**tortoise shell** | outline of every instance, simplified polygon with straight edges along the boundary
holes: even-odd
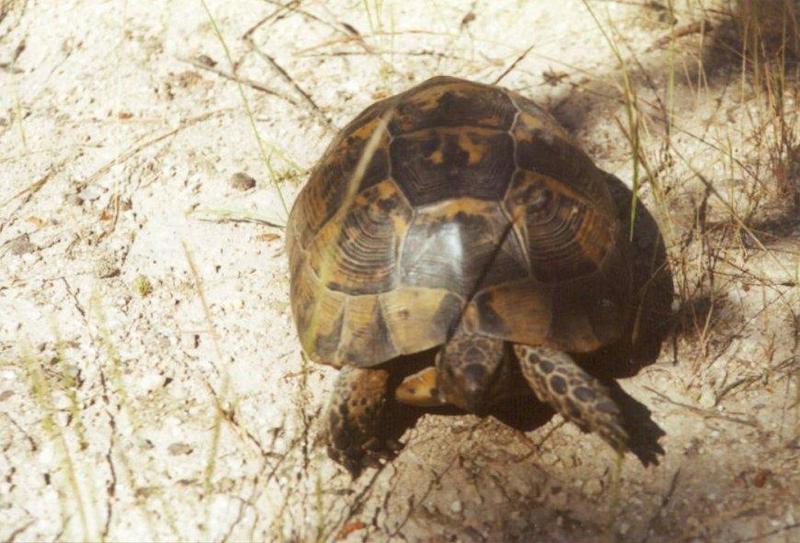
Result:
[[[528,99],[505,89],[449,77],[435,77],[405,92],[373,104],[347,125],[328,147],[293,206],[288,223],[287,248],[290,262],[292,310],[304,352],[314,361],[340,367],[345,364],[367,367],[444,344],[457,325],[479,334],[530,345],[544,345],[571,352],[591,352],[618,339],[624,328],[630,303],[630,269],[625,235],[603,173],[550,116]]]

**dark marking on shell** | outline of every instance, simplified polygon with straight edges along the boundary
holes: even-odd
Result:
[[[498,131],[469,132],[472,128],[460,127],[446,131],[439,129],[430,129],[407,136],[398,136],[392,141],[390,155],[393,176],[413,206],[421,206],[459,197],[471,197],[487,200],[499,200],[505,192],[514,169],[513,141],[509,133]],[[438,152],[442,156],[434,158]]]

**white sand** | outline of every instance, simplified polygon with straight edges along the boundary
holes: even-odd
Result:
[[[614,454],[598,439],[556,419],[523,438],[492,419],[426,417],[404,437],[406,449],[381,471],[369,470],[356,482],[329,460],[316,438],[335,370],[315,366],[304,369],[288,306],[288,276],[282,229],[223,217],[286,220],[272,180],[276,179],[288,204],[335,131],[370,103],[439,73],[492,82],[533,46],[501,83],[538,101],[565,122],[601,166],[630,182],[632,175],[620,66],[582,1],[387,2],[381,7],[360,1],[304,2],[284,10],[271,1],[208,2],[241,77],[274,90],[281,98],[245,85],[244,91],[263,142],[273,153],[271,174],[263,163],[236,84],[189,61],[205,54],[225,74],[233,71],[201,1],[4,0],[0,7],[0,541],[63,540],[217,540],[315,541],[341,537],[349,541],[595,541],[608,530],[622,541],[732,540],[787,541],[800,537],[800,471],[796,333],[797,289],[779,284],[796,279],[799,227],[790,221],[761,238],[772,253],[738,236],[729,208],[713,195],[708,200],[708,244],[691,229],[705,188],[691,170],[701,171],[742,217],[757,188],[765,218],[778,198],[767,149],[772,128],[761,92],[740,83],[739,64],[710,50],[712,33],[690,33],[676,40],[677,51],[647,50],[671,29],[666,12],[636,2],[591,2],[604,28],[620,47],[645,114],[642,147],[667,195],[657,215],[666,231],[682,299],[714,299],[714,310],[665,348],[658,362],[622,385],[652,410],[666,433],[662,465],[646,470],[630,456],[623,465],[616,518],[612,520]],[[242,34],[268,16],[251,39],[312,98],[317,110],[260,54],[250,49]],[[676,29],[719,15],[678,2]],[[209,328],[183,245],[196,263],[216,336]],[[228,185],[236,171],[255,177],[256,189],[243,192]],[[675,114],[668,147],[657,98]],[[713,291],[700,273],[713,255],[719,259]],[[655,211],[654,191],[647,186],[641,197]],[[669,73],[675,68],[674,95],[668,97]]]

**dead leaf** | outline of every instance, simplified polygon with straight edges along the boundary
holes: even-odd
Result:
[[[343,526],[337,534],[336,539],[337,541],[342,540],[348,536],[349,534],[354,532],[365,528],[366,524],[361,521],[357,520],[348,523]]]
[[[753,480],[754,484],[757,488],[762,488],[765,484],[767,480],[772,473],[769,469],[759,469],[756,473]]]
[[[34,225],[38,228],[42,228],[46,225],[47,221],[39,217],[35,216],[30,216],[26,218],[26,221]]]

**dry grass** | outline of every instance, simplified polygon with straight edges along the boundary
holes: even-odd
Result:
[[[26,435],[33,451],[44,442],[56,450],[51,470],[60,518],[31,513],[0,518],[0,537],[7,539],[120,540],[135,517],[150,539],[201,537],[217,540],[327,541],[342,533],[350,538],[450,534],[463,539],[486,527],[511,539],[541,529],[541,539],[564,537],[591,541],[593,527],[610,525],[608,537],[665,540],[730,537],[741,525],[755,541],[796,535],[796,449],[800,433],[800,365],[798,354],[800,279],[800,8],[792,0],[576,2],[593,21],[597,48],[609,52],[602,64],[557,57],[544,38],[509,41],[479,33],[491,6],[438,3],[429,20],[417,20],[397,2],[362,0],[336,13],[323,4],[264,1],[265,17],[245,23],[222,15],[223,7],[197,3],[211,28],[202,39],[223,49],[225,67],[194,69],[211,75],[214,88],[236,87],[237,101],[185,116],[178,126],[135,133],[115,156],[95,155],[87,143],[78,154],[53,157],[47,168],[19,166],[57,152],[40,140],[42,113],[26,89],[17,63],[32,71],[16,33],[34,4],[23,0],[0,0],[0,78],[9,78],[11,95],[0,112],[0,143],[13,138],[15,151],[0,158],[17,179],[0,194],[3,236],[20,223],[35,224],[50,211],[31,207],[56,183],[68,190],[74,176],[91,186],[113,179],[105,208],[114,211],[113,226],[91,214],[64,246],[48,267],[0,279],[0,297],[27,287],[36,306],[54,315],[46,350],[31,347],[22,326],[2,339],[3,370],[24,376],[24,401],[11,396],[2,424],[4,476],[38,466],[31,451],[27,457],[10,448]],[[593,457],[598,454],[567,427],[555,425],[521,463],[508,461],[520,439],[497,440],[492,426],[426,419],[397,463],[353,484],[328,464],[314,439],[330,376],[298,356],[282,358],[280,340],[300,350],[293,335],[237,352],[238,333],[219,309],[249,317],[286,301],[286,265],[271,267],[266,280],[255,274],[236,279],[276,289],[265,301],[256,287],[242,308],[208,300],[223,278],[201,274],[188,248],[177,260],[190,276],[170,284],[156,267],[125,277],[91,296],[82,323],[64,310],[71,301],[47,301],[53,284],[85,278],[85,269],[60,271],[118,240],[125,213],[120,203],[130,187],[123,164],[146,165],[145,155],[157,147],[156,163],[173,150],[173,139],[240,111],[252,135],[247,153],[259,156],[277,208],[259,212],[215,199],[191,208],[190,218],[209,222],[245,246],[252,223],[284,226],[294,186],[319,152],[300,160],[289,129],[272,134],[263,119],[303,126],[325,141],[362,106],[440,72],[506,84],[561,111],[591,152],[632,184],[634,193],[653,210],[664,232],[677,287],[679,312],[673,343],[640,381],[659,390],[647,402],[670,427],[672,452],[658,476]],[[192,422],[198,421],[202,461],[175,480],[163,474],[192,460],[187,454],[162,461],[141,444],[158,439],[165,415],[179,409],[155,393],[138,397],[137,366],[152,366],[186,376]],[[168,324],[175,300],[196,299],[197,341],[212,339],[210,361],[178,341],[154,356],[128,344],[131,333]],[[280,425],[261,427],[272,401],[238,389],[236,356],[262,358],[273,372],[262,387],[291,399]],[[571,489],[573,479],[590,472],[600,479],[598,495]],[[704,491],[710,480],[731,512],[721,513]],[[115,36],[148,32],[127,21],[128,4]],[[369,143],[350,185],[356,186],[377,140]],[[236,513],[229,522],[215,500],[234,500]],[[261,261],[286,257],[263,240]],[[328,93],[328,86],[346,89],[350,79],[369,82],[370,86]],[[22,258],[3,237],[0,258]],[[324,147],[301,133],[302,151]],[[118,308],[136,307],[137,316],[120,320]],[[280,24],[288,26],[301,44],[281,37]],[[272,79],[253,76],[254,58]],[[496,490],[505,500],[495,507],[485,495]],[[135,203],[148,198],[139,185],[130,193]],[[30,237],[44,248],[49,241],[33,229]],[[133,303],[124,292],[132,283],[139,295]],[[70,346],[81,333],[89,337],[80,349]],[[702,478],[716,469],[728,469],[716,480]],[[551,471],[543,484],[529,473]],[[83,111],[76,124],[97,120]],[[219,254],[208,251],[197,257],[215,261]],[[238,150],[232,143],[215,156]],[[314,62],[328,70],[318,77]],[[29,314],[12,317],[24,324]]]

